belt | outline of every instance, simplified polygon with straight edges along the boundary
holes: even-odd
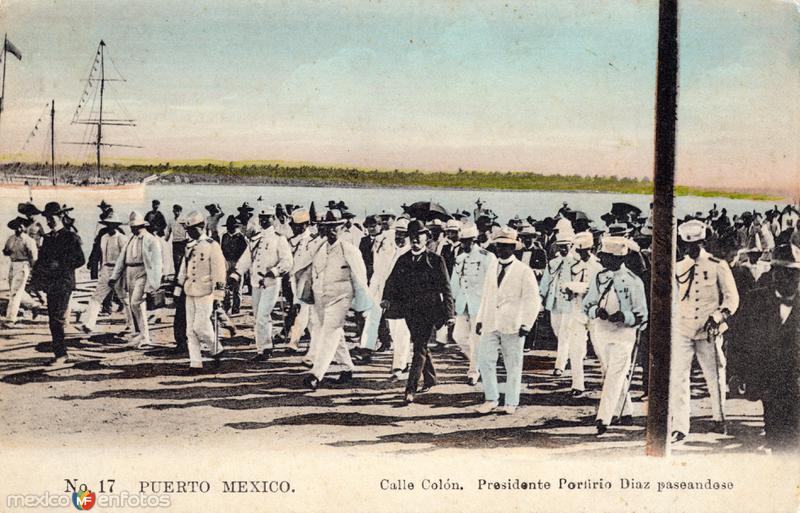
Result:
[[[104,263],[106,264],[102,264],[106,267],[115,267],[115,263]]]
[[[130,263],[126,262],[126,267],[137,267],[144,266],[144,264],[143,262],[135,263]]]
[[[13,263],[24,262],[28,262],[28,260],[26,259],[20,259],[16,260],[12,259],[11,262]]]

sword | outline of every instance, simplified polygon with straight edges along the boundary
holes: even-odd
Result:
[[[635,370],[641,338],[641,334],[644,330],[646,323],[644,323],[636,328],[636,337],[631,356],[631,362],[623,384],[622,401],[619,417],[621,418],[625,405]]]
[[[724,395],[723,388],[724,384],[720,382],[720,361],[719,348],[716,342],[717,338],[722,336],[722,334],[725,330],[719,328],[722,326],[717,326],[716,328],[707,330],[707,339],[710,344],[712,344],[715,358],[715,367],[717,375],[716,377],[717,387],[717,397],[720,407],[720,413],[722,422],[726,421],[724,409]]]

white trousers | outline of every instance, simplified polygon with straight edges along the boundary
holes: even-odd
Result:
[[[280,291],[279,285],[275,285],[264,288],[258,287],[254,287],[252,291],[252,301],[253,313],[255,321],[255,336],[256,348],[259,353],[273,348],[272,333],[272,320],[271,316],[278,298]]]
[[[562,371],[566,369],[569,353],[568,341],[562,335],[562,328],[564,325],[566,315],[559,312],[550,311],[550,317],[551,327],[557,339],[557,350],[555,368]]]
[[[560,355],[562,346],[566,346],[566,352],[570,363],[572,383],[571,388],[576,390],[585,391],[584,368],[584,361],[587,351],[587,326],[588,318],[581,312],[574,311],[562,316],[562,322],[558,344]],[[557,368],[564,369],[565,363],[560,368],[557,363]]]
[[[710,397],[713,421],[723,421],[726,376],[725,367],[726,363],[722,348],[723,336],[718,336],[714,342],[703,340],[692,340],[675,334],[672,342],[669,405],[672,431],[679,431],[688,435],[690,428],[691,404],[690,376],[693,358],[696,356],[706,382]]]
[[[186,329],[187,343],[189,355],[190,367],[197,368],[202,368],[202,359],[201,344],[204,344],[211,348],[212,353],[219,352],[216,348],[216,339],[212,322],[213,306],[213,294],[202,296],[185,296],[186,322]]]
[[[325,301],[312,306],[312,316],[314,317],[312,333],[312,346],[317,346],[314,350],[312,373],[317,379],[321,381],[331,365],[334,359],[348,370],[352,372],[355,368],[345,342],[344,331],[344,323],[352,301],[352,295],[345,295],[330,301]]]
[[[289,332],[289,343],[296,346],[309,324],[310,309],[310,305],[302,303],[300,303],[299,308]]]
[[[387,319],[389,329],[394,345],[393,350],[392,371],[403,370],[409,363],[409,359],[412,347],[409,330],[404,319]]]
[[[111,291],[112,287],[108,283],[111,277],[113,271],[113,267],[104,265],[100,268],[95,289],[88,302],[85,319],[83,321],[84,326],[93,331],[96,329],[97,318],[102,307],[102,303]],[[118,283],[114,288],[119,297],[124,296]]]
[[[147,319],[145,285],[146,287],[146,276],[143,265],[135,267],[127,267],[125,279],[126,288],[123,300],[127,304],[131,329],[132,334],[144,341],[150,341],[148,321]]]
[[[468,313],[457,315],[453,333],[453,337],[464,355],[468,357],[469,363],[467,374],[468,378],[478,379],[479,375],[477,360],[477,351],[480,341],[480,335],[477,335],[474,317]]]
[[[596,319],[594,323],[593,334],[604,348],[605,360],[607,365],[603,383],[600,402],[597,413],[597,420],[601,420],[605,425],[609,425],[613,417],[631,414],[631,403],[628,391],[624,390],[626,378],[631,365],[631,355],[636,339],[636,328],[626,327],[618,324]]]
[[[9,283],[9,298],[6,316],[6,320],[11,323],[16,322],[18,315],[20,306],[26,293],[25,288],[30,272],[30,264],[26,261],[11,262],[8,275]]]
[[[509,334],[494,331],[489,333],[484,333],[480,340],[478,351],[478,366],[483,383],[485,400],[491,402],[498,402],[500,391],[498,386],[497,369],[498,355],[502,354],[506,375],[504,402],[505,406],[519,406],[522,375],[524,338],[515,333]]]

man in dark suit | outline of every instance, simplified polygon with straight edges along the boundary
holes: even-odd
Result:
[[[744,363],[730,370],[741,373],[741,380],[747,385],[746,389],[751,397],[761,399],[764,411],[764,424],[767,446],[774,451],[800,451],[800,292],[800,248],[791,244],[782,244],[775,248],[771,261],[772,269],[744,299],[742,311],[733,320],[731,343]]]
[[[387,311],[387,318],[404,318],[408,327],[413,347],[413,356],[405,393],[406,404],[413,402],[418,389],[419,379],[423,377],[423,387],[418,392],[426,392],[436,384],[436,374],[428,348],[428,343],[436,329],[454,324],[454,306],[445,263],[441,256],[426,250],[430,232],[421,221],[415,220],[409,223],[408,231],[411,250],[399,257],[387,281],[384,291],[382,305]]]
[[[63,221],[68,209],[55,202],[49,202],[42,213],[45,218],[51,231],[44,235],[38,259],[32,269],[32,289],[46,292],[50,332],[52,337],[52,346],[55,357],[54,363],[68,363],[64,331],[70,298],[75,286],[75,270],[85,264],[85,257],[82,250],[80,237],[65,227]]]

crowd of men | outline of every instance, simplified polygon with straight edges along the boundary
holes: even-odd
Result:
[[[256,364],[269,361],[278,343],[309,367],[303,385],[314,391],[332,371],[340,384],[352,382],[357,363],[368,363],[376,351],[392,351],[388,380],[406,379],[403,401],[408,404],[438,384],[433,349],[455,343],[468,362],[464,380],[472,386],[482,381],[484,400],[476,412],[515,414],[520,403],[524,354],[554,335],[558,341],[553,376],[570,372],[571,397],[580,398],[586,391],[584,368],[589,342],[600,363],[604,380],[594,426],[601,435],[613,424],[632,424],[630,385],[637,363],[642,369],[644,401],[648,390],[648,319],[652,221],[635,206],[617,202],[596,224],[565,203],[555,216],[540,220],[516,217],[503,223],[479,202],[473,212],[452,212],[428,201],[404,206],[401,215],[386,209],[359,220],[343,202],[330,201],[323,212],[295,205],[242,204],[235,215],[226,215],[217,203],[189,213],[176,203],[168,220],[155,199],[146,215],[134,210],[124,221],[103,201],[88,261],[68,206],[51,201],[41,210],[31,203],[20,204],[2,253],[11,259],[5,327],[15,327],[22,303],[44,295],[56,364],[69,362],[64,336],[77,269],[86,265],[96,283],[80,326],[88,337],[105,330],[97,318],[117,305],[127,320],[124,335],[139,350],[156,347],[149,334],[149,316],[160,308],[174,307],[175,353],[188,353],[190,374],[200,373],[226,358],[221,330],[233,337],[244,294],[251,297]],[[699,212],[678,221],[679,254],[676,266],[677,326],[672,338],[670,406],[672,442],[679,443],[690,433],[690,376],[696,359],[706,382],[712,413],[711,431],[726,434],[725,401],[729,394],[762,401],[767,445],[773,449],[797,449],[800,430],[800,230],[795,206],[733,216],[715,207],[706,214]],[[356,348],[344,333],[348,317],[357,323]],[[498,370],[500,356],[505,370],[502,406]],[[275,313],[283,317],[283,329],[272,325]]]

